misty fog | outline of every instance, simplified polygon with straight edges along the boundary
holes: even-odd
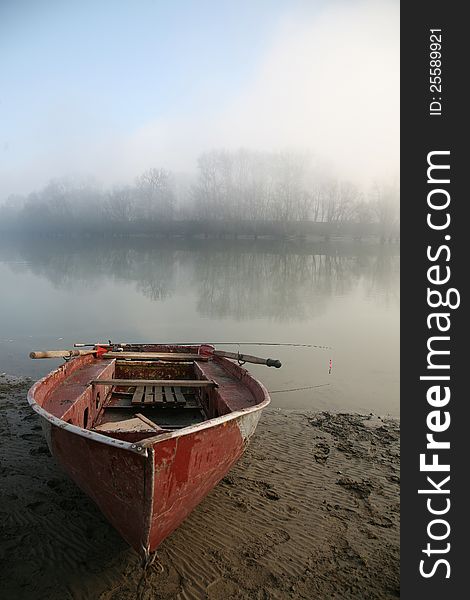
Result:
[[[236,151],[214,151],[201,155],[198,160],[198,175],[191,179],[182,179],[162,167],[145,170],[131,184],[105,189],[93,181],[62,178],[50,181],[46,186],[25,196],[10,196],[0,209],[0,231],[61,234],[93,233],[116,234],[160,233],[193,235],[202,234],[252,234],[256,235],[309,234],[329,235],[347,233],[358,238],[372,234],[379,235],[382,240],[398,237],[399,220],[397,183],[376,183],[369,189],[363,189],[350,181],[338,179],[315,166],[306,154]]]
[[[0,113],[4,116],[0,137],[0,201],[47,188],[48,181],[65,178],[93,178],[108,190],[118,185],[119,193],[145,171],[162,168],[177,174],[182,181],[197,179],[198,158],[220,148],[234,154],[242,147],[253,154],[309,153],[339,180],[347,180],[362,188],[370,188],[374,181],[396,181],[398,173],[399,65],[399,4],[394,0],[306,1],[273,2],[208,3],[181,2],[181,13],[161,4],[145,2],[138,8],[126,3],[38,3],[37,10],[25,10],[3,2],[0,7],[0,71],[4,74],[0,96]]]

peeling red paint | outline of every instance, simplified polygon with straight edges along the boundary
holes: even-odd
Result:
[[[70,361],[34,385],[27,396],[31,405],[42,417],[51,452],[70,476],[96,503],[109,521],[132,547],[144,557],[148,557],[223,477],[241,455],[256,426],[260,410],[270,402],[265,388],[240,366],[220,357],[191,365],[169,365],[168,378],[193,376],[216,380],[218,388],[201,390],[201,401],[208,415],[207,421],[177,430],[160,432],[144,439],[136,433],[103,435],[89,429],[99,415],[111,386],[93,386],[88,383],[94,379],[137,377],[131,365],[116,365],[116,361],[85,355]],[[141,378],[148,378],[149,372],[163,372],[165,365],[138,365],[137,370]],[[148,345],[137,348],[145,351],[176,351],[175,347]],[[85,408],[88,412],[88,429],[83,428]],[[177,348],[183,352],[198,350],[193,347]]]
[[[210,429],[179,438],[170,439],[155,446],[155,460],[154,504],[149,535],[149,548],[152,552],[188,515],[226,474],[243,452],[244,446],[242,437],[236,421],[224,423]]]

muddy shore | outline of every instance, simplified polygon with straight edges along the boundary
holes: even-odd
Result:
[[[271,409],[265,411],[251,445],[239,463],[159,549],[157,562],[143,581],[138,558],[100,514],[97,508],[63,473],[50,456],[36,415],[29,408],[25,394],[31,382],[0,376],[0,566],[1,596],[7,600],[132,600],[136,598],[189,600],[272,599],[382,599],[399,597],[399,421],[370,415],[317,413]]]

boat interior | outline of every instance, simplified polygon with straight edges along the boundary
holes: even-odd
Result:
[[[132,356],[128,357],[97,358],[91,355],[68,361],[63,367],[62,381],[52,385],[40,403],[49,412],[67,422],[113,438],[135,442],[170,431],[179,430],[231,412],[258,404],[252,387],[238,377],[239,367],[227,360],[222,360],[175,352],[170,361],[168,356],[158,359]]]

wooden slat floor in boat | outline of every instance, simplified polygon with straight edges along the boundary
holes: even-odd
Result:
[[[137,387],[133,393],[131,402],[132,406],[139,406],[143,404],[148,405],[153,405],[155,404],[163,407],[176,405],[181,406],[185,406],[187,401],[181,387],[179,386],[144,386],[142,387]]]
[[[113,389],[95,426],[96,431],[121,432],[145,431],[142,424],[138,423],[134,418],[139,414],[164,429],[178,429],[203,422],[207,419],[196,393],[190,388],[182,388],[178,386],[156,386],[152,385],[134,386],[126,386],[120,385]]]
[[[132,403],[142,403],[145,391],[145,389],[142,385],[141,387],[136,387],[132,397]]]

